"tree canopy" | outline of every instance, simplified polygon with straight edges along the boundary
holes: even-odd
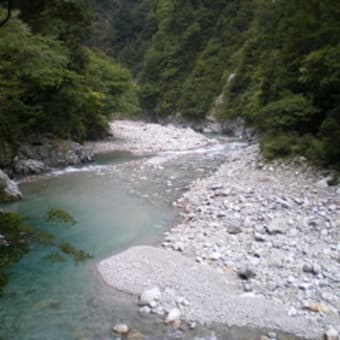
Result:
[[[162,117],[176,113],[194,120],[213,114],[221,119],[242,116],[263,135],[262,146],[268,156],[302,153],[311,159],[327,164],[340,165],[340,5],[333,1],[303,0],[297,2],[292,0],[220,0],[216,1],[194,0],[35,0],[29,1],[13,0],[15,10],[12,19],[0,30],[0,139],[14,142],[31,133],[52,133],[64,138],[84,139],[102,137],[113,112],[137,112],[139,100],[143,110],[153,117]],[[4,17],[5,9],[1,9],[0,17]]]
[[[222,118],[241,116],[256,127],[265,137],[262,144],[268,155],[275,155],[276,135],[279,139],[277,145],[281,148],[284,135],[284,154],[302,153],[325,164],[339,164],[340,160],[340,62],[340,5],[333,1],[303,0],[299,1],[287,0],[246,0],[195,1],[181,0],[117,0],[111,16],[107,13],[110,40],[113,48],[106,44],[105,49],[132,70],[141,86],[140,95],[142,108],[154,116],[164,116],[179,112],[184,116],[193,119],[199,119],[213,113]],[[223,105],[216,105],[216,98],[223,98]],[[104,1],[94,1],[99,9]]]
[[[137,109],[136,87],[128,70],[117,63],[98,49],[91,49],[86,46],[86,38],[91,29],[92,11],[89,3],[85,0],[77,0],[71,1],[60,0],[56,1],[31,1],[29,6],[25,1],[13,1],[16,8],[10,20],[0,30],[0,142],[17,142],[29,135],[49,133],[59,137],[81,140],[88,138],[97,138],[105,134],[107,122],[115,112],[122,112]],[[0,17],[4,16],[5,10],[0,6]]]

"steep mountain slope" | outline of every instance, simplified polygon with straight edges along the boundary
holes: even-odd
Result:
[[[69,0],[45,1],[36,0],[30,2],[15,0],[11,18],[0,30],[0,166],[6,166],[12,161],[13,152],[17,145],[31,137],[35,138],[44,135],[55,138],[82,140],[102,137],[106,132],[108,121],[112,119],[112,112],[133,110],[135,103],[135,86],[129,71],[115,62],[98,49],[91,49],[86,46],[87,38],[92,30],[93,9],[87,0]],[[5,17],[6,11],[0,4],[0,18]]]
[[[112,55],[131,69],[135,75],[141,88],[140,97],[143,109],[156,117],[179,113],[192,119],[198,119],[212,113],[221,118],[242,116],[264,133],[263,146],[268,156],[301,153],[325,163],[339,163],[340,157],[340,57],[340,5],[330,0],[323,1],[263,0],[221,0],[215,1],[193,0],[116,0],[114,10],[106,12],[107,26],[101,33],[102,37],[110,36],[110,43],[106,47]],[[107,9],[108,1],[94,0],[97,8]],[[95,40],[101,44],[100,38]],[[102,20],[99,15],[97,22]]]

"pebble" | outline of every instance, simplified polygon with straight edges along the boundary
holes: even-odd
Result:
[[[151,308],[148,306],[142,306],[144,307],[140,307],[139,310],[140,313],[149,314],[151,312]]]
[[[255,241],[260,242],[265,242],[266,240],[266,239],[265,235],[262,234],[258,232],[256,232],[255,231],[254,236]]]
[[[245,280],[249,280],[257,276],[256,275],[256,274],[252,269],[248,268],[244,268],[238,271],[238,275],[241,279]]]
[[[232,235],[235,235],[241,233],[242,231],[241,227],[236,226],[232,226],[227,228],[227,232]]]
[[[113,332],[119,334],[125,334],[129,332],[129,328],[128,325],[124,324],[118,324],[113,327]]]
[[[270,339],[276,339],[277,335],[275,332],[268,332],[267,335]]]
[[[247,284],[244,284],[243,288],[245,292],[249,292],[253,291],[253,289],[251,285],[246,283]]]
[[[130,330],[128,334],[127,339],[139,339],[144,338],[143,334],[137,330],[133,329],[131,330]]]
[[[218,252],[214,252],[210,254],[209,259],[215,261],[219,260],[221,258],[221,254]]]
[[[319,313],[323,312],[327,312],[328,310],[328,308],[324,305],[320,303],[315,303],[317,304],[312,304],[304,306],[304,309],[310,310],[310,311]]]
[[[198,263],[207,264],[205,259],[218,270],[223,271],[227,267],[236,272],[244,281],[243,290],[290,304],[289,315],[298,315],[302,307],[316,305],[315,301],[331,310],[327,305],[339,306],[340,302],[337,292],[337,281],[339,269],[340,247],[336,241],[336,233],[338,214],[336,196],[330,191],[317,189],[316,183],[320,177],[299,166],[287,164],[281,167],[277,164],[273,164],[274,172],[266,171],[258,165],[259,155],[257,146],[251,146],[245,149],[232,151],[226,155],[226,163],[212,177],[194,182],[179,201],[185,216],[191,216],[186,221],[170,232],[173,238],[169,243],[173,244],[180,239],[185,245],[185,254],[192,254]],[[307,316],[325,328],[325,321],[319,318],[321,312],[309,313]],[[329,301],[325,300],[329,295],[334,297]],[[242,229],[240,233],[238,227]]]
[[[178,308],[174,308],[170,310],[165,320],[166,325],[167,324],[175,322],[175,321],[180,319],[181,315],[181,313],[179,309]]]
[[[164,248],[173,248],[176,243],[177,250],[203,264],[212,266],[219,271],[225,271],[225,267],[242,275],[240,268],[251,268],[255,275],[244,275],[243,290],[252,289],[252,294],[288,304],[290,315],[305,315],[324,330],[328,325],[326,318],[340,303],[338,291],[340,264],[340,245],[337,241],[337,229],[340,225],[339,210],[339,197],[335,193],[336,189],[340,195],[340,188],[329,187],[324,174],[308,167],[307,163],[288,161],[275,161],[269,165],[261,158],[258,145],[254,145],[238,150],[229,150],[224,155],[225,163],[210,177],[199,179],[190,185],[175,204],[180,207],[183,221],[169,232],[164,244]],[[326,316],[321,312],[312,312],[301,308],[317,304],[325,305],[329,311]],[[230,232],[230,226],[240,226],[242,232],[236,233]],[[175,303],[166,305],[166,310],[175,307]],[[166,145],[161,134],[159,145]],[[171,179],[173,187],[176,188],[177,182]],[[152,172],[147,172],[147,177],[152,178]],[[321,180],[322,189],[316,184]],[[303,270],[304,265],[309,266],[307,271]],[[215,258],[214,252],[221,255]],[[144,172],[152,168],[145,167]],[[200,172],[205,170],[199,166]]]
[[[313,266],[309,264],[304,264],[303,267],[303,271],[307,273],[312,273],[313,271]]]
[[[192,330],[196,328],[197,323],[194,321],[189,321],[188,323],[188,327]]]
[[[270,222],[266,227],[268,234],[273,235],[279,234],[283,234],[286,232],[286,228],[287,222],[284,220],[280,218],[281,219],[276,219]]]
[[[143,306],[144,305],[148,305],[151,307],[155,307],[154,304],[155,300],[157,300],[160,298],[161,294],[161,293],[160,289],[156,286],[154,287],[153,287],[144,291],[141,295],[139,299],[139,304]]]
[[[337,331],[334,327],[330,326],[332,327],[329,327],[325,333],[325,339],[328,340],[339,340],[339,335]]]

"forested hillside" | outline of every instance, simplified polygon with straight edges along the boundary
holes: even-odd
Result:
[[[190,119],[197,120],[212,115],[220,119],[242,116],[261,133],[263,150],[269,158],[278,155],[301,154],[325,164],[340,164],[340,4],[332,0],[214,0],[86,0],[28,1],[14,0],[15,10],[11,19],[0,31],[0,134],[2,154],[6,153],[5,145],[12,144],[33,133],[51,133],[57,137],[79,139],[102,137],[113,112],[138,112],[138,100],[144,112],[155,118],[178,114]],[[5,15],[1,7],[1,18]]]
[[[16,144],[31,135],[47,134],[56,137],[80,140],[100,137],[105,134],[107,121],[111,118],[113,112],[133,110],[136,103],[135,86],[128,70],[115,63],[100,50],[87,48],[86,43],[93,28],[94,11],[90,3],[85,0],[68,1],[64,0],[48,1],[18,1],[13,1],[14,10],[10,19],[0,30],[0,153],[2,157]],[[4,7],[0,7],[0,17],[4,18],[6,1],[2,1]]]
[[[194,120],[213,114],[221,118],[243,116],[264,135],[262,145],[267,156],[302,153],[312,159],[328,163],[340,163],[340,3],[332,0],[272,0],[218,0],[214,1],[196,0],[144,0],[136,1],[126,0],[114,1],[96,0],[97,16],[97,29],[94,40],[133,71],[141,87],[140,96],[143,109],[156,117],[179,113]]]

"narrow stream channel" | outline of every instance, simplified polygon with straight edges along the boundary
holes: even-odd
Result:
[[[124,153],[114,153],[100,156],[95,163],[77,168],[67,168],[35,180],[22,183],[21,188],[25,196],[25,200],[2,207],[7,210],[15,211],[25,216],[27,222],[43,230],[53,232],[59,242],[68,242],[79,248],[92,254],[94,258],[86,262],[77,264],[68,256],[64,262],[52,262],[47,257],[52,248],[36,243],[30,252],[18,263],[10,268],[12,275],[3,297],[0,301],[0,339],[50,340],[71,339],[115,339],[110,330],[116,322],[126,322],[143,333],[147,339],[161,339],[184,338],[182,333],[163,326],[155,318],[138,315],[134,298],[114,291],[103,284],[96,272],[95,265],[102,259],[133,245],[153,243],[160,239],[162,233],[176,223],[178,212],[170,205],[187,187],[196,178],[205,176],[216,169],[223,159],[229,148],[242,147],[243,143],[231,143],[185,153],[164,153],[147,157],[138,157]],[[78,223],[72,226],[46,222],[46,213],[49,208],[61,208],[71,213]],[[203,331],[198,329],[194,331],[201,336],[210,334],[210,330]]]

